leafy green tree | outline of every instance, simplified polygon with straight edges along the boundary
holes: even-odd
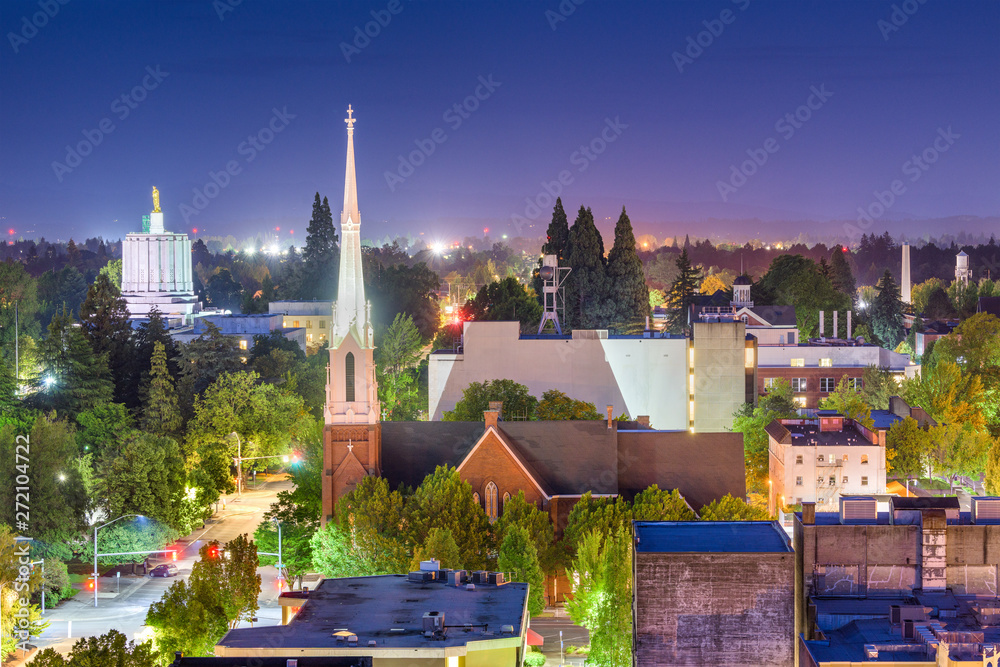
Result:
[[[849,384],[850,378],[844,375],[839,382],[835,390],[819,402],[819,408],[829,410],[835,410],[839,413],[869,428],[874,427],[874,421],[871,417],[871,408],[866,402],[860,392]]]
[[[125,438],[135,431],[135,421],[131,413],[121,403],[102,403],[80,413],[76,416],[76,422],[79,428],[76,438],[81,452],[98,454],[106,447],[115,447]]]
[[[99,270],[99,276],[106,276],[111,284],[119,288],[120,289],[122,281],[123,259],[110,260],[104,267]]]
[[[411,564],[411,569],[415,570],[419,569],[420,561],[434,559],[438,561],[443,568],[462,569],[462,563],[459,550],[451,531],[446,528],[432,528],[423,544],[415,549],[413,560]]]
[[[15,309],[17,314],[19,334],[21,338],[39,337],[40,329],[37,318],[40,307],[37,281],[28,273],[23,264],[10,258],[0,263],[0,356],[8,361],[13,369],[14,363]]]
[[[665,298],[665,303],[668,309],[668,319],[667,328],[672,333],[682,333],[688,328],[688,312],[694,296],[698,293],[700,282],[700,271],[693,267],[685,249],[676,260],[676,276]]]
[[[47,409],[54,409],[61,415],[74,416],[83,411],[111,400],[113,392],[106,356],[95,354],[80,328],[76,327],[68,311],[64,310],[54,316],[48,328],[48,335],[41,345],[40,353],[43,370],[43,382],[38,401]]]
[[[996,431],[1000,425],[1000,319],[990,313],[978,313],[961,322],[952,333],[938,340],[935,348],[935,358],[940,362],[954,363],[958,365],[964,377],[978,378],[983,388],[984,400],[982,405],[987,423]]]
[[[141,425],[145,431],[156,434],[170,435],[179,433],[182,423],[177,394],[172,378],[168,370],[165,346],[157,340],[154,346],[148,383],[143,388],[143,402],[145,407],[141,414]]]
[[[17,527],[15,495],[16,485],[10,482],[22,474],[29,475],[31,491],[30,519],[27,528],[19,530],[35,538],[35,546],[43,549],[45,554],[67,559],[71,554],[66,543],[79,537],[84,526],[84,513],[87,508],[87,499],[79,470],[75,466],[77,446],[72,426],[64,419],[57,419],[45,414],[36,417],[30,431],[20,437],[12,424],[0,427],[0,477],[8,482],[0,485],[0,522]],[[29,446],[30,467],[21,449],[21,460],[17,456],[19,444]]]
[[[923,407],[936,422],[950,424],[967,424],[978,430],[985,429],[987,424],[986,417],[989,411],[987,404],[988,399],[979,376],[969,373],[963,374],[960,367],[955,363],[943,360],[930,366],[923,366],[921,375],[903,381],[901,385],[902,395],[909,405]]]
[[[376,369],[378,376],[379,398],[389,420],[411,420],[415,418],[418,410],[418,389],[413,368],[419,361],[423,346],[423,341],[418,330],[409,315],[398,313],[389,328],[376,333],[377,344],[375,353]]]
[[[527,289],[514,277],[507,277],[483,286],[472,300],[468,301],[462,308],[462,320],[481,321],[503,321],[518,320],[523,328],[539,323],[542,310],[536,298],[528,293]]]
[[[870,311],[870,318],[873,332],[885,348],[894,349],[904,339],[905,335],[903,324],[903,308],[898,285],[894,280],[890,271],[886,269],[877,286],[877,293]]]
[[[582,206],[568,236],[568,250],[566,254],[567,264],[573,269],[566,280],[566,315],[569,325],[573,328],[590,329],[599,328],[607,322],[606,311],[607,307],[606,268],[603,239],[594,222],[591,210]]]
[[[773,420],[796,417],[796,412],[792,397],[791,387],[786,380],[781,379],[760,398],[756,407],[749,403],[745,404],[734,413],[732,431],[743,433],[748,490],[761,492],[766,485],[768,474],[768,454],[769,440],[765,429]]]
[[[497,564],[499,571],[511,573],[512,581],[529,583],[528,612],[531,616],[536,616],[544,611],[545,604],[544,587],[544,577],[540,565],[537,550],[529,533],[524,527],[513,525],[506,530],[499,549]]]
[[[891,397],[900,395],[900,385],[896,378],[887,367],[869,366],[864,369],[862,380],[862,387],[860,394],[863,401],[873,409],[880,410],[888,410]]]
[[[156,343],[163,345],[166,356],[167,369],[175,383],[179,379],[180,347],[170,336],[165,322],[159,311],[154,308],[147,314],[147,319],[135,327],[132,341],[133,357],[130,361],[129,394],[125,403],[130,409],[138,409],[144,396],[142,392],[149,379]]]
[[[920,427],[917,421],[908,416],[892,425],[886,435],[886,446],[887,456],[892,451],[892,470],[897,476],[912,477],[921,477],[927,469],[930,460],[932,444],[928,432]]]
[[[159,667],[160,663],[149,642],[139,643],[128,641],[126,635],[113,629],[102,635],[83,638],[77,641],[66,658],[52,648],[47,648],[35,656],[31,664],[40,667],[94,667],[98,665],[114,665],[118,667]]]
[[[278,538],[277,521],[281,522],[281,562],[283,566],[281,574],[284,580],[289,582],[292,588],[300,588],[302,577],[311,571],[313,566],[312,539],[319,527],[319,522],[315,520],[298,521],[294,509],[282,507],[275,503],[256,528],[254,536],[258,549],[271,553],[278,553]],[[278,561],[276,556],[261,555],[260,560],[262,566],[276,566]]]
[[[619,528],[617,532],[605,541],[601,559],[601,580],[603,593],[593,615],[595,623],[590,629],[590,650],[588,661],[611,667],[628,667],[632,665],[632,558],[630,533],[624,528]]]
[[[990,449],[988,453],[987,462],[985,470],[985,485],[987,493],[995,496],[1000,494],[1000,443],[995,443]]]
[[[317,191],[313,205],[312,216],[307,228],[306,246],[303,251],[304,264],[303,269],[304,278],[299,299],[330,299],[335,298],[339,265],[339,253],[338,238],[334,226],[332,213],[326,196],[321,199]]]
[[[942,473],[972,477],[980,475],[987,465],[988,453],[995,443],[986,430],[969,423],[952,423],[938,425],[930,428],[928,434],[932,444],[931,459],[936,469]]]
[[[384,477],[365,476],[355,488],[339,500],[335,519],[340,530],[330,529],[331,523],[313,539],[313,560],[317,568],[325,564],[324,574],[337,571],[335,561],[339,553],[347,554],[353,567],[360,568],[357,575],[396,573],[403,572],[411,560],[400,519],[406,513],[406,500],[400,490],[390,491]]]
[[[717,499],[702,508],[700,512],[700,518],[705,521],[764,521],[772,518],[767,511],[750,505],[740,498],[733,497],[730,493],[722,498]]]
[[[829,277],[832,285],[835,289],[853,300],[857,290],[854,276],[847,259],[848,253],[845,247],[839,246],[835,246],[832,252],[829,268],[830,273]]]
[[[237,341],[233,338],[222,335],[219,329],[213,323],[205,321],[205,331],[198,338],[182,346],[180,357],[181,382],[179,386],[179,395],[191,397],[202,392],[220,376],[225,373],[234,373],[243,369],[243,364],[240,359],[240,352]]]
[[[516,527],[526,530],[534,547],[541,567],[544,572],[553,572],[556,564],[555,560],[557,556],[554,541],[554,530],[548,514],[526,500],[523,490],[519,490],[517,494],[509,499],[504,503],[503,512],[494,524],[494,531],[501,543],[509,530]]]
[[[131,564],[132,574],[136,573],[136,565],[143,562],[154,552],[160,551],[179,534],[164,523],[144,517],[137,517],[127,521],[122,521],[103,528],[98,534],[98,549],[100,553],[112,553],[125,554],[129,552],[143,552],[114,556],[99,556],[100,565],[120,565]]]
[[[562,544],[570,553],[577,553],[582,539],[589,533],[596,532],[602,540],[608,536],[614,534],[618,529],[627,527],[633,518],[632,509],[628,502],[620,496],[615,498],[602,497],[594,498],[589,491],[584,493],[571,510],[563,533]]]
[[[115,400],[122,403],[129,389],[130,360],[133,350],[130,340],[132,333],[126,301],[121,295],[118,284],[112,284],[108,276],[101,273],[90,287],[80,310],[81,327],[95,354],[107,357],[112,379],[115,385]]]
[[[299,344],[283,335],[281,331],[272,331],[267,335],[257,334],[253,335],[253,345],[247,362],[252,365],[262,358],[269,357],[273,351],[280,351],[290,353],[295,361],[302,361],[307,357]]]
[[[775,257],[768,270],[752,288],[751,292],[755,302],[776,305],[790,305],[796,308],[797,325],[803,338],[818,336],[818,311],[842,311],[851,308],[851,297],[835,289],[830,280],[821,273],[815,262],[801,255],[786,254]],[[846,336],[846,318],[842,318],[841,329],[837,334]]]
[[[54,315],[64,310],[71,316],[79,311],[80,306],[86,297],[88,290],[88,285],[80,271],[75,266],[66,266],[59,271],[52,270],[45,273],[38,278],[38,296],[40,303],[39,315],[42,327],[47,327]]]
[[[659,489],[657,485],[653,485],[636,496],[632,505],[632,519],[643,521],[684,521],[693,520],[697,518],[694,512],[677,489],[668,491]]]
[[[624,329],[630,324],[640,323],[644,326],[645,318],[650,315],[649,292],[646,286],[642,263],[636,251],[636,243],[631,223],[623,206],[621,214],[615,228],[615,237],[614,244],[608,256],[606,273],[608,282],[607,296],[611,301],[613,313],[609,315],[609,322],[617,325],[618,330]]]
[[[440,277],[423,262],[419,262],[411,268],[404,264],[386,266],[377,260],[363,263],[366,293],[373,305],[373,318],[377,327],[386,326],[393,321],[398,313],[410,314],[423,340],[431,340],[440,326],[440,313],[437,294],[441,282]]]
[[[433,528],[442,528],[450,530],[459,550],[460,560],[467,569],[483,569],[487,563],[485,559],[488,543],[489,525],[483,508],[473,497],[473,491],[468,482],[462,480],[456,469],[439,465],[433,474],[428,475],[407,500],[404,515],[404,533],[409,544],[416,545],[425,543]]]
[[[315,532],[310,543],[313,556],[313,566],[316,571],[326,577],[336,578],[366,576],[378,574],[395,574],[402,573],[406,567],[406,563],[400,563],[399,567],[384,571],[376,565],[371,553],[356,541],[352,529],[330,521],[325,527]]]
[[[0,662],[13,652],[16,645],[42,633],[49,624],[41,616],[36,606],[23,604],[33,592],[40,589],[42,584],[40,570],[31,569],[23,579],[20,570],[20,559],[25,553],[15,540],[15,535],[8,525],[0,524],[0,591],[4,591],[0,598],[0,637],[3,641],[0,645]],[[28,626],[24,635],[14,631],[25,631],[18,622],[18,615],[26,614]],[[20,595],[11,595],[10,592],[16,590]]]
[[[566,574],[573,583],[573,597],[565,602],[565,606],[569,616],[574,624],[589,628],[596,627],[596,609],[603,597],[602,549],[604,542],[604,537],[598,529],[580,535],[575,553],[576,554]]]
[[[570,231],[567,216],[562,203],[561,198],[557,198],[553,211],[552,218],[547,230],[546,242],[542,247],[542,254],[554,254],[558,256],[561,263],[565,258],[566,252],[568,247]]]
[[[472,382],[463,392],[463,397],[456,404],[454,410],[444,412],[443,421],[482,421],[484,412],[489,410],[489,402],[502,401],[502,417],[512,419],[534,419],[538,403],[538,399],[528,393],[527,387],[508,379],[496,379],[483,382]]]
[[[593,403],[573,399],[560,391],[553,389],[543,393],[542,399],[538,404],[536,412],[537,419],[542,421],[563,420],[599,420],[603,417],[597,410]]]

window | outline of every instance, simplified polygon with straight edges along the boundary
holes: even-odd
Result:
[[[848,476],[843,476],[842,481],[843,484],[848,484]]]
[[[355,362],[353,353],[349,352],[345,358],[345,374],[346,402],[355,402]]]
[[[745,324],[747,324],[749,320],[748,321],[748,316],[747,314],[743,314],[742,316],[741,314],[741,321]]]
[[[498,515],[498,488],[491,480],[487,485],[485,490],[486,500],[486,513],[491,523],[497,519]]]
[[[791,378],[791,387],[793,392],[805,392],[807,389],[807,378]]]
[[[794,397],[793,402],[797,407],[802,408],[807,408],[807,399],[804,397]]]
[[[323,329],[327,327],[327,324],[325,320],[320,320],[319,323],[319,328]]]
[[[507,502],[509,501],[511,496],[508,492],[505,492],[503,496],[503,510],[505,510]]]
[[[861,464],[863,465],[867,465],[868,463],[868,455],[861,455]]]
[[[860,391],[863,385],[862,378],[848,378],[848,383],[847,381],[848,388],[852,389],[856,391]]]
[[[745,350],[745,368],[753,368],[754,364],[754,349],[751,347],[747,347]]]
[[[822,486],[824,483],[824,477],[821,476],[817,478],[817,484],[818,486]]]
[[[818,365],[821,367],[832,367],[832,358],[820,358],[819,361]]]
[[[796,486],[802,486],[803,484],[803,477],[799,476],[797,476],[796,479]]]
[[[836,477],[834,476],[830,476],[829,478],[829,482],[830,486],[832,486],[836,485]]]
[[[764,387],[765,391],[772,389],[776,385],[777,378],[769,377],[764,379]]]
[[[844,453],[842,457],[842,462],[845,464],[847,464],[848,460],[848,454]]]
[[[801,497],[797,497],[796,499],[796,503],[797,505],[801,505],[802,503],[802,499]]]
[[[477,505],[480,504],[480,497],[478,493],[479,492],[474,492],[473,496],[474,500]]]
[[[300,323],[298,320],[294,320],[296,321],[293,321],[293,325],[295,328],[299,328],[300,327]]]
[[[867,486],[868,484],[868,477],[866,476],[862,476],[861,479],[861,485],[863,486]]]
[[[790,360],[790,367],[805,367],[805,362],[804,358],[794,358]]]
[[[835,379],[831,377],[827,377],[825,378],[820,378],[820,391],[826,393],[832,392],[836,390],[836,386]]]
[[[239,342],[239,349],[243,350],[247,350],[248,348],[248,344],[246,340],[242,339]]]
[[[312,325],[313,324],[311,320],[307,320],[306,323],[306,328],[309,329],[313,328]]]
[[[823,454],[819,454],[817,457],[817,462],[820,463],[824,463],[824,456]]]
[[[789,345],[793,345],[797,344],[795,342],[796,336],[794,332],[790,332],[787,336],[787,340]]]
[[[311,334],[307,334],[307,342],[310,342],[310,344],[313,340],[313,335],[310,333]]]
[[[801,454],[796,456],[796,464],[799,465],[803,464],[803,454],[802,456]]]

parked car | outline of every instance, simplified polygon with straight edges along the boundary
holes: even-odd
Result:
[[[178,572],[177,566],[173,564],[161,564],[152,569],[149,574],[150,577],[168,577],[177,576]]]

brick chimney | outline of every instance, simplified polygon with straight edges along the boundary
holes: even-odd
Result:
[[[637,422],[641,427],[648,428],[650,427],[650,417],[647,415],[639,415],[636,419]]]
[[[498,423],[500,415],[499,411],[495,410],[488,410],[483,413],[484,415],[485,427],[488,431],[489,427],[498,428]]]
[[[815,525],[815,502],[802,502],[802,525]]]
[[[607,415],[607,428],[611,429],[614,418],[613,414],[614,412],[614,405],[607,405],[606,409]]]
[[[489,410],[496,411],[502,419],[502,409],[503,401],[489,401]]]

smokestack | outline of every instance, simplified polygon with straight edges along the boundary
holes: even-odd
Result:
[[[838,338],[839,333],[838,324],[838,316],[839,312],[834,310],[833,315],[833,319],[832,323],[833,327],[831,337]]]
[[[911,303],[911,289],[910,266],[910,247],[908,243],[903,243],[902,248],[902,262],[901,281],[900,285],[901,291],[901,300],[905,303]]]
[[[852,311],[848,309],[847,314],[847,338],[851,340],[852,334]]]
[[[821,337],[825,336],[825,328],[824,311],[820,310],[819,313],[819,336]]]

